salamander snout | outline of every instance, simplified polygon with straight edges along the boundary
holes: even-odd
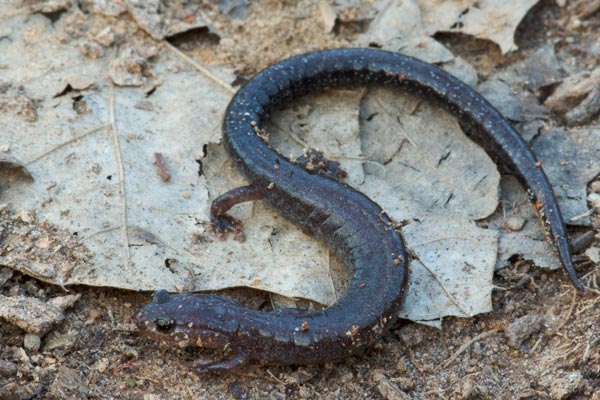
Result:
[[[160,341],[175,343],[181,346],[194,345],[201,347],[222,348],[232,341],[236,337],[238,326],[237,320],[241,313],[239,304],[220,296],[208,294],[171,294],[161,289],[155,293],[151,302],[139,310],[134,318],[140,332],[144,335]]]

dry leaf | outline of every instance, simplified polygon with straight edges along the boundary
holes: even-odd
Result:
[[[496,207],[499,175],[494,164],[481,149],[465,137],[455,120],[442,110],[419,99],[393,90],[377,88],[361,99],[362,92],[332,91],[300,99],[275,117],[270,133],[271,142],[284,154],[300,155],[306,142],[340,161],[349,175],[348,181],[377,202],[397,221],[410,220],[410,224],[402,229],[407,245],[422,260],[411,263],[410,286],[406,305],[400,315],[415,320],[435,320],[447,315],[466,316],[488,311],[491,306],[490,295],[497,245],[496,232],[478,228],[469,220],[482,218],[492,213]]]
[[[15,17],[4,29],[11,40],[0,41],[0,49],[10,68],[1,71],[0,80],[22,84],[28,97],[35,100],[39,117],[36,122],[26,122],[13,111],[0,121],[0,143],[10,144],[11,153],[24,161],[36,181],[26,186],[10,186],[0,200],[35,211],[33,221],[46,221],[77,234],[77,241],[91,251],[88,262],[65,271],[45,259],[25,263],[15,252],[1,262],[47,281],[63,285],[84,284],[137,289],[202,290],[247,286],[330,304],[338,297],[329,270],[332,266],[326,249],[314,239],[307,237],[260,201],[234,207],[233,214],[243,220],[246,242],[220,241],[208,232],[208,210],[212,199],[229,189],[245,183],[219,144],[221,115],[231,95],[164,49],[148,63],[162,84],[149,94],[138,88],[114,88],[106,78],[111,58],[85,59],[74,46],[61,47],[50,22],[41,16]],[[277,114],[269,130],[273,142],[286,154],[300,154],[306,142],[325,151],[330,157],[341,161],[350,174],[349,182],[381,204],[397,221],[410,220],[404,231],[409,247],[421,261],[414,263],[409,297],[403,316],[430,321],[448,315],[470,315],[488,310],[497,239],[495,232],[476,227],[470,220],[486,217],[496,209],[498,184],[496,167],[479,147],[467,140],[456,122],[439,108],[407,95],[376,89],[364,96],[364,91],[338,91],[311,96]],[[83,85],[75,98],[68,93],[58,97],[66,79],[74,74],[97,77],[93,86]],[[172,178],[163,183],[152,162],[157,151],[164,155]],[[85,103],[87,112],[78,113],[74,101]],[[36,40],[32,32],[43,32],[47,40]],[[223,77],[224,67],[212,68]],[[48,242],[45,250],[51,251],[55,242]],[[22,132],[17,141],[9,133]],[[152,107],[138,106],[150,102]]]
[[[530,8],[540,0],[524,0],[520,1],[506,0],[419,0],[419,4],[423,17],[423,24],[427,32],[432,35],[436,32],[458,32],[471,35],[478,38],[491,40],[499,45],[503,53],[518,49],[513,39],[515,30]]]
[[[417,0],[408,0],[400,2],[390,0],[376,3],[378,10],[377,16],[369,25],[369,30],[358,39],[359,43],[365,47],[375,45],[391,51],[397,51],[430,63],[441,64],[443,68],[452,73],[468,84],[473,85],[477,84],[477,75],[475,70],[465,61],[459,57],[455,57],[448,49],[431,37],[425,30],[422,23],[422,14]]]

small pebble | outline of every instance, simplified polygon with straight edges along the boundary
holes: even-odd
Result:
[[[222,38],[219,43],[219,47],[220,46],[223,48],[231,49],[235,47],[235,42],[233,39],[229,38]]]
[[[17,371],[17,368],[15,364],[9,361],[5,360],[0,360],[0,375],[7,377],[13,376]]]
[[[576,371],[566,375],[562,375],[557,377],[553,377],[550,381],[550,392],[551,398],[561,400],[569,398],[579,391],[582,385],[583,377],[580,371]]]
[[[92,59],[96,59],[100,58],[104,55],[104,51],[101,45],[95,42],[87,40],[89,41],[85,41],[79,45],[79,49],[82,55],[83,55],[87,58]]]
[[[504,330],[511,347],[519,349],[522,342],[528,338],[533,334],[541,330],[545,321],[544,315],[526,315],[516,320],[507,326]]]
[[[415,346],[419,344],[425,340],[423,327],[416,324],[409,324],[394,332],[407,346],[411,347]]]
[[[474,381],[470,378],[461,380],[463,381],[459,383],[458,391],[455,394],[460,398],[466,399],[477,398],[477,392]]]
[[[600,194],[598,193],[592,193],[588,195],[587,199],[592,207],[600,208]]]
[[[585,255],[593,262],[597,264],[600,263],[600,249],[596,247],[590,247],[585,251]]]
[[[65,82],[69,84],[73,90],[84,90],[90,88],[95,82],[95,78],[84,75],[77,74],[73,74],[65,78]]]
[[[115,35],[113,31],[110,26],[107,26],[94,37],[94,40],[100,44],[105,47],[107,47],[113,44],[115,40]]]
[[[347,384],[351,382],[354,378],[352,372],[349,372],[341,376],[340,381],[343,384]]]
[[[509,217],[505,219],[504,223],[504,227],[509,230],[512,231],[520,231],[523,227],[525,223],[525,219],[521,217],[513,216],[514,217]]]
[[[375,382],[380,395],[384,398],[388,400],[405,400],[410,399],[409,395],[400,389],[393,383],[382,373],[378,372],[373,374],[373,381]]]
[[[41,339],[40,336],[33,334],[27,333],[29,334],[25,334],[24,339],[24,343],[23,345],[25,349],[32,351],[38,351],[40,347],[41,343]]]
[[[336,13],[332,6],[327,1],[321,0],[319,3],[319,12],[321,21],[323,28],[324,33],[330,33],[334,29],[337,17]]]

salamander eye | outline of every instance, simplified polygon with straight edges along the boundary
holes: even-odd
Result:
[[[157,331],[164,333],[168,333],[168,332],[172,331],[175,325],[175,321],[172,319],[165,317],[157,317],[155,320],[156,327]]]

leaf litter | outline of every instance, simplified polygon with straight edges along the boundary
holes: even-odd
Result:
[[[220,147],[220,119],[230,94],[192,69],[186,58],[167,45],[160,49],[143,43],[121,49],[118,57],[86,58],[86,52],[66,51],[64,61],[50,67],[50,74],[41,76],[43,59],[53,57],[46,42],[37,42],[29,33],[53,30],[42,18],[33,18],[22,32],[12,29],[13,50],[29,40],[24,59],[35,59],[39,69],[32,68],[26,81],[42,116],[39,125],[24,125],[33,121],[12,116],[4,122],[7,134],[20,125],[23,134],[16,143],[9,136],[0,139],[11,144],[11,152],[25,159],[36,180],[30,187],[19,186],[6,194],[4,201],[35,212],[37,218],[70,230],[94,254],[88,263],[64,274],[51,274],[59,285],[85,284],[143,290],[199,291],[245,286],[328,305],[339,295],[332,280],[327,249],[288,224],[259,202],[238,207],[232,212],[244,221],[245,242],[216,240],[209,230],[208,211],[211,200],[228,189],[244,183]],[[289,132],[300,131],[294,154],[299,155],[306,144],[326,151],[329,157],[340,160],[349,174],[348,182],[380,203],[396,221],[410,221],[403,229],[409,248],[415,253],[408,300],[401,316],[415,320],[438,320],[447,315],[469,316],[489,310],[498,234],[469,222],[490,216],[497,207],[499,174],[488,156],[462,134],[455,120],[436,107],[404,94],[378,89],[365,91],[322,94],[302,99],[304,106],[292,105],[275,116],[270,132],[286,126],[289,140],[279,143],[282,154],[292,154]],[[394,12],[382,13],[363,40],[376,41],[410,51],[428,43],[441,51],[432,61],[450,62],[455,58],[438,43],[427,37],[418,22],[419,8],[393,5]],[[421,39],[420,46],[386,40],[389,15],[409,15],[416,23],[409,30]],[[153,162],[158,150],[172,177],[164,183]],[[88,112],[79,115],[73,107],[74,98],[85,101]],[[112,88],[99,72],[108,70],[113,83],[128,87]],[[64,95],[51,98],[43,95],[50,85],[55,93]],[[72,65],[85,65],[84,72],[76,74]],[[40,275],[48,276],[47,267],[38,265]],[[232,78],[220,71],[221,83]],[[473,69],[463,66],[465,77]]]

